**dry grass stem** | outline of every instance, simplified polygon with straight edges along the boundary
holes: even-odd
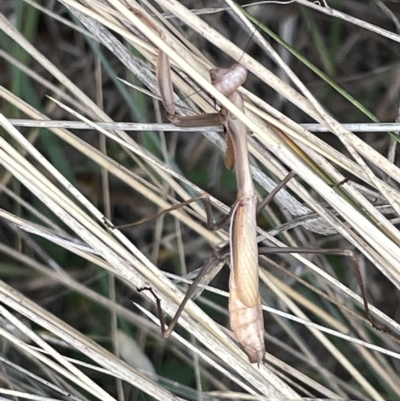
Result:
[[[124,0],[62,0],[42,3],[5,1],[0,14],[0,124],[2,131],[0,150],[2,203],[0,213],[5,228],[1,234],[0,331],[4,351],[2,392],[8,395],[82,400],[147,399],[173,400],[184,399],[361,399],[386,400],[399,398],[399,356],[398,292],[400,288],[399,171],[397,156],[399,87],[398,34],[395,29],[400,10],[393,2],[381,7],[360,1],[324,5],[298,0],[289,4],[253,4],[245,10],[260,22],[253,22],[235,2],[202,2],[167,0],[144,1]],[[229,239],[227,227],[214,232],[206,228],[206,213],[201,202],[192,203],[137,226],[122,230],[113,227],[141,220],[198,195],[208,195],[216,217],[227,215],[236,195],[235,176],[222,166],[225,147],[220,128],[181,129],[165,122],[163,109],[153,110],[160,97],[154,70],[159,48],[171,59],[176,105],[180,115],[211,113],[223,106],[247,126],[252,174],[261,200],[291,170],[297,174],[261,214],[258,231],[260,246],[353,249],[367,286],[371,314],[390,334],[374,329],[363,313],[363,303],[350,257],[292,254],[259,256],[261,295],[266,311],[266,357],[263,365],[251,365],[227,328],[226,267],[196,301],[189,301],[170,340],[162,339],[153,295],[139,287],[152,287],[168,322],[184,297],[186,274],[202,266]],[[241,92],[246,102],[243,113],[211,84],[209,72],[212,67],[228,67],[237,61],[251,73]],[[162,37],[132,9],[140,10],[166,34]],[[378,118],[389,124],[379,126]]]

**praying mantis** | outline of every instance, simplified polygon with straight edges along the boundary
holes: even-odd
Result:
[[[229,214],[230,222],[229,230],[230,256],[229,305],[230,324],[235,337],[238,342],[247,355],[250,363],[260,363],[264,358],[265,351],[264,336],[264,324],[259,286],[259,278],[257,232],[256,216],[258,211],[257,204],[257,196],[251,175],[247,139],[247,128],[236,116],[224,108],[217,113],[206,114],[193,116],[181,116],[177,114],[174,104],[170,62],[166,53],[159,49],[157,59],[156,72],[161,98],[168,119],[175,125],[189,127],[223,125],[226,134],[227,148],[226,161],[227,167],[231,169],[236,165],[237,189],[237,196]],[[227,97],[235,106],[244,111],[243,99],[238,89],[245,81],[247,76],[247,70],[238,63],[227,69],[215,68],[210,71],[211,81],[215,88]],[[329,249],[263,248],[263,253],[326,253],[346,256],[351,258],[357,270],[358,263],[351,250]],[[163,334],[167,337],[172,331],[185,304],[193,292],[195,285],[200,281],[196,279],[187,293],[185,298],[179,307],[167,330],[163,329]],[[131,10],[147,23],[161,38],[165,38],[165,33],[146,15],[138,9]],[[263,206],[293,177],[295,173],[290,173],[262,203]],[[370,316],[365,296],[365,291],[358,274],[359,281],[364,300],[364,306],[368,316]],[[215,255],[202,269],[206,269],[216,260]]]
[[[175,110],[169,58],[160,48],[158,55],[156,73],[162,101],[166,111],[167,118],[174,124],[178,126],[193,126],[204,125],[208,126],[223,125],[226,131],[228,148],[227,153],[227,163],[229,168],[233,168],[233,164],[236,163],[238,194],[230,214],[230,258],[231,272],[229,282],[229,311],[231,327],[236,338],[248,356],[251,363],[261,362],[264,357],[265,350],[264,341],[264,326],[259,289],[258,254],[256,214],[257,210],[257,197],[251,176],[246,135],[246,126],[231,113],[224,109],[217,113],[195,116],[183,117],[178,115]],[[245,82],[247,75],[247,70],[239,64],[235,64],[229,69],[212,69],[210,73],[212,84],[240,109],[244,110],[243,99],[237,89]],[[163,38],[164,32],[138,10],[133,11],[140,16]]]

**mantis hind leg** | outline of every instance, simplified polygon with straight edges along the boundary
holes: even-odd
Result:
[[[364,310],[367,318],[375,329],[387,333],[387,331],[378,325],[373,318],[368,305],[368,301],[366,291],[359,264],[353,251],[344,249],[322,249],[300,248],[289,247],[285,248],[275,247],[258,247],[259,254],[286,254],[290,253],[309,254],[314,254],[335,255],[344,256],[350,259],[355,270],[358,283],[363,301]],[[260,212],[274,197],[296,174],[292,171],[284,177],[264,200],[258,205],[257,212]],[[335,185],[337,186],[342,185],[346,180],[345,180]]]
[[[314,254],[333,255],[344,256],[350,259],[355,270],[358,284],[361,292],[361,296],[363,300],[363,304],[365,312],[366,317],[374,328],[382,332],[387,333],[387,331],[378,325],[373,318],[369,308],[368,300],[364,283],[362,276],[360,267],[354,252],[350,250],[337,248],[327,249],[300,248],[294,247],[288,247],[284,248],[278,247],[259,247],[259,254],[265,255],[270,254],[290,254],[294,253],[303,254]]]
[[[201,267],[196,277],[188,289],[174,316],[169,324],[168,328],[166,327],[161,305],[161,301],[159,297],[155,294],[151,287],[145,287],[136,289],[140,292],[145,290],[150,291],[153,295],[156,301],[157,307],[157,311],[161,326],[162,335],[166,338],[170,336],[176,325],[180,316],[186,305],[189,299],[191,299],[194,294],[204,275],[218,263],[224,258],[229,251],[229,244],[228,244],[213,253],[209,260]]]

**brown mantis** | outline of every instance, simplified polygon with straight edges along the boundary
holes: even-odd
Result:
[[[174,104],[172,82],[169,57],[160,49],[158,54],[156,72],[162,101],[164,105],[168,119],[177,126],[206,126],[223,125],[226,133],[227,147],[227,167],[232,168],[236,163],[237,188],[237,198],[229,214],[230,220],[229,236],[230,240],[230,250],[229,311],[231,327],[235,337],[246,353],[251,363],[260,363],[264,357],[265,350],[264,341],[264,326],[261,302],[259,291],[259,276],[256,215],[257,211],[257,197],[251,176],[246,134],[247,136],[247,127],[231,113],[224,108],[218,113],[194,116],[179,116],[176,112]],[[232,102],[235,106],[244,111],[243,98],[237,89],[246,81],[247,73],[245,68],[239,64],[235,64],[229,69],[212,69],[210,72],[212,84]],[[357,268],[357,262],[352,252],[339,249],[324,250],[288,248],[262,248],[263,253],[324,253],[344,255],[351,258]],[[200,281],[196,279],[186,295],[168,329],[163,331],[164,336],[168,336],[172,331],[185,304],[191,295],[195,286]],[[164,32],[151,20],[139,10],[133,10],[136,14],[147,22],[161,37],[165,37]],[[263,207],[281,187],[294,176],[291,172],[263,202]],[[215,262],[219,255],[224,253],[226,249],[222,249],[203,267],[206,269]],[[364,306],[369,316],[368,306],[364,297]],[[364,289],[359,279],[363,295]]]

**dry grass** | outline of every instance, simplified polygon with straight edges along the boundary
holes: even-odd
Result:
[[[263,245],[354,249],[366,280],[368,296],[375,319],[398,338],[398,297],[400,256],[398,223],[400,170],[396,167],[397,134],[366,132],[354,135],[340,123],[398,120],[398,50],[400,39],[397,5],[348,1],[341,12],[301,0],[286,5],[260,4],[246,9],[257,21],[254,26],[233,2],[200,2],[186,1],[162,0],[140,3],[166,33],[165,39],[156,34],[121,0],[61,0],[42,6],[7,0],[0,16],[0,91],[2,136],[0,140],[3,191],[1,216],[5,226],[0,244],[2,255],[0,291],[3,345],[1,394],[69,399],[207,399],[252,398],[274,400],[309,398],[390,400],[399,398],[398,369],[399,347],[393,337],[372,329],[364,314],[352,263],[342,257],[286,255],[260,259],[261,293],[266,307],[266,365],[251,366],[228,332],[226,293],[213,287],[227,289],[228,268],[224,269],[196,304],[189,302],[171,339],[161,340],[152,295],[147,291],[137,293],[136,288],[150,285],[162,301],[163,312],[171,316],[184,295],[165,271],[181,276],[201,266],[227,238],[227,230],[207,231],[203,206],[197,203],[124,231],[111,230],[105,220],[117,225],[135,221],[205,191],[211,195],[216,217],[228,212],[236,193],[235,176],[223,167],[221,129],[184,133],[163,132],[176,128],[162,123],[163,109],[147,91],[158,94],[153,68],[160,47],[170,56],[181,114],[214,111],[214,100],[233,111],[237,111],[209,82],[209,68],[240,61],[251,73],[243,91],[247,113],[237,113],[250,130],[249,140],[254,176],[261,198],[291,169],[298,174],[260,218],[260,235],[266,236]],[[331,133],[313,134],[297,123],[317,122]],[[116,125],[100,125],[116,121],[137,122],[136,131],[129,134]],[[69,129],[57,120],[84,121],[89,129]],[[42,121],[40,131],[31,121],[24,127],[14,119]],[[287,136],[278,136],[271,126],[280,128]]]

